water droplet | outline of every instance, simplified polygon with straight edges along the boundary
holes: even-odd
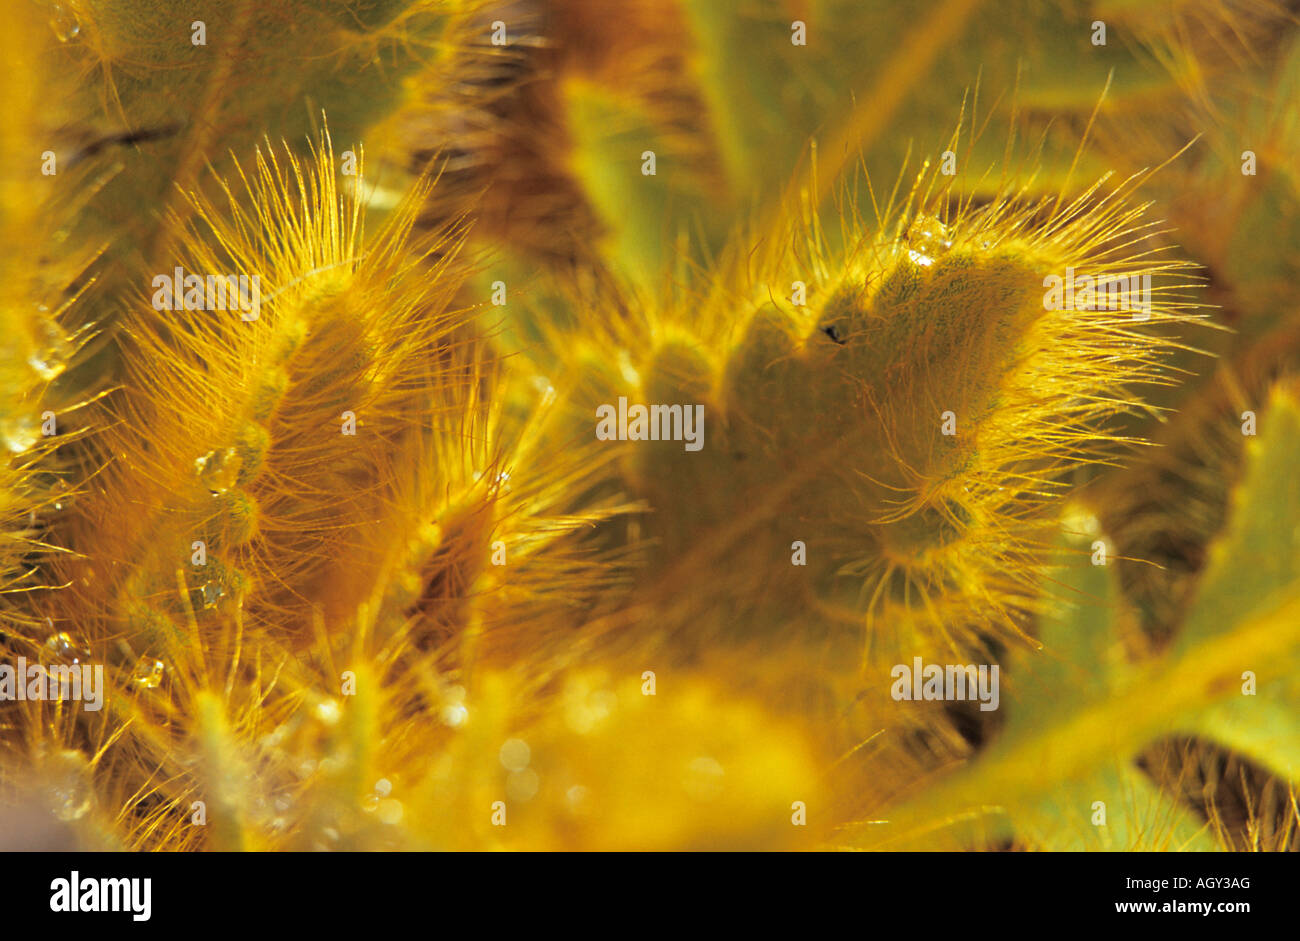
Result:
[[[905,238],[909,246],[908,255],[914,263],[926,267],[932,265],[935,259],[948,251],[952,245],[949,228],[937,218],[926,214],[918,214],[908,228]]]
[[[525,770],[530,762],[531,752],[527,743],[519,739],[512,738],[503,743],[499,750],[499,761],[506,770],[514,772]]]
[[[339,704],[335,699],[325,699],[317,704],[314,711],[316,718],[323,723],[331,726],[337,724],[342,714]]]
[[[221,599],[225,596],[226,592],[224,585],[217,581],[213,580],[209,580],[201,586],[202,604],[205,609],[210,609],[215,608]]]
[[[456,728],[464,724],[468,717],[468,711],[463,702],[465,695],[465,689],[458,685],[447,688],[444,692],[444,700],[440,715],[442,721],[445,725]]]
[[[51,505],[55,511],[61,511],[70,505],[73,491],[71,486],[59,479],[50,487]]]
[[[527,801],[532,799],[538,792],[540,780],[537,772],[529,768],[521,771],[512,772],[508,777],[506,785],[507,797],[515,801]]]
[[[541,398],[540,407],[548,407],[556,401],[557,397],[557,392],[548,377],[538,375],[532,378],[532,383],[534,388],[539,394]]]
[[[43,767],[49,776],[46,791],[55,815],[62,821],[74,821],[84,816],[91,809],[93,794],[91,786],[89,761],[80,752],[73,750],[61,750],[46,759]]]
[[[162,661],[146,656],[142,656],[133,670],[132,683],[140,688],[149,689],[157,688],[161,682],[166,668]]]
[[[402,805],[392,799],[389,799],[389,794],[393,793],[393,783],[384,777],[374,783],[374,790],[365,796],[365,800],[361,802],[361,809],[370,814],[378,814],[383,823],[395,823],[402,818]],[[392,820],[383,820],[386,806],[390,815],[394,813],[389,805],[397,805],[396,818]]]
[[[46,656],[60,661],[67,664],[74,665],[90,658],[90,651],[66,632],[59,632],[46,639],[44,646]]]
[[[377,811],[377,816],[380,822],[387,825],[394,825],[399,823],[402,818],[404,811],[403,805],[399,801],[392,799],[387,799],[379,803]]]
[[[47,381],[53,380],[63,373],[72,354],[72,347],[66,335],[53,319],[43,318],[37,322],[37,348],[29,355],[28,362],[31,367],[42,380]]]
[[[232,447],[212,451],[195,460],[195,468],[200,480],[214,496],[223,494],[236,484],[241,463],[240,458]]]
[[[569,727],[577,734],[588,734],[609,718],[617,705],[617,695],[608,690],[599,690],[584,694],[581,690],[566,703],[566,720]]]
[[[40,437],[39,425],[34,416],[28,413],[0,415],[0,440],[12,454],[22,454],[31,448]]]
[[[623,379],[630,387],[635,388],[640,387],[641,383],[641,378],[640,373],[636,370],[629,352],[625,350],[621,350],[618,355],[617,364]]]
[[[51,14],[50,24],[60,42],[70,42],[80,34],[81,26],[74,11],[60,3],[55,3],[50,6]]]

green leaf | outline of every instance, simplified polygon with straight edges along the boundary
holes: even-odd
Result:
[[[1124,685],[1125,674],[1131,671],[1124,653],[1124,630],[1133,621],[1121,603],[1114,560],[1098,565],[1097,541],[1077,536],[1067,537],[1060,548],[1058,576],[1065,600],[1039,622],[1043,651],[1015,656],[1008,670],[1017,690],[1010,703],[1004,741],[1030,738],[1046,717],[1065,717],[1088,702],[1102,700]],[[1028,846],[1059,851],[1108,850],[1214,850],[1218,848],[1203,822],[1155,784],[1126,759],[1101,764],[1083,778],[1063,782],[1046,795],[1009,811],[1016,835]]]
[[[1300,489],[1294,476],[1300,463],[1300,406],[1291,390],[1278,390],[1261,419],[1260,438],[1249,443],[1247,474],[1234,496],[1231,521],[1225,534],[1212,546],[1210,560],[1176,647],[1181,652],[1224,632],[1248,616],[1300,596]],[[1230,746],[1293,781],[1300,780],[1300,678],[1294,647],[1287,658],[1265,660],[1242,654],[1229,664],[1243,686],[1201,713],[1191,724],[1192,731]],[[1246,695],[1247,674],[1253,674],[1257,693]]]

